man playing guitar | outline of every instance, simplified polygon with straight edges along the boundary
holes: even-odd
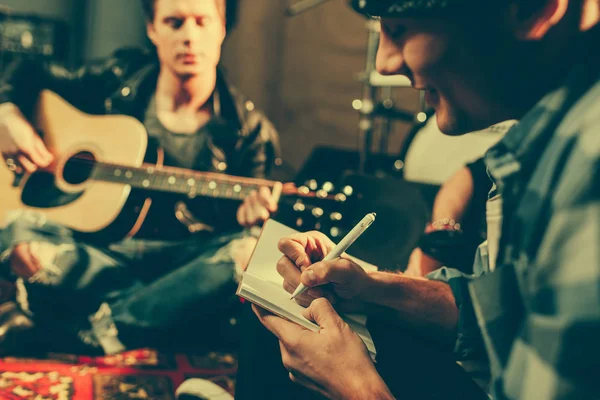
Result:
[[[137,213],[147,213],[142,224],[131,231],[128,238],[97,241],[29,212],[16,212],[0,236],[0,245],[5,269],[17,276],[18,302],[22,310],[32,316],[38,327],[46,331],[45,344],[78,351],[102,351],[109,354],[144,346],[163,346],[175,341],[201,338],[228,322],[234,307],[234,269],[245,264],[255,240],[240,231],[239,226],[250,227],[266,219],[277,210],[277,202],[269,188],[262,187],[246,196],[241,206],[200,200],[183,204],[167,196],[153,198],[151,208],[135,208]],[[0,81],[0,152],[17,175],[52,169],[56,159],[28,121],[43,88],[54,91],[83,112],[90,114],[123,114],[132,116],[142,122],[147,131],[149,143],[159,150],[161,165],[261,178],[267,175],[278,151],[277,134],[271,123],[246,100],[225,82],[217,68],[225,34],[225,0],[144,0],[148,36],[156,48],[156,56],[136,50],[121,50],[108,60],[71,72],[59,66],[22,61],[12,66]]]

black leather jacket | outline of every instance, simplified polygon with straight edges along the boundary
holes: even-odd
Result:
[[[71,71],[56,63],[42,63],[26,60],[16,62],[9,66],[0,81],[0,103],[13,102],[27,115],[31,114],[39,93],[43,89],[49,89],[57,93],[84,112],[92,114],[121,114],[133,116],[143,122],[144,113],[155,90],[159,69],[157,60],[150,52],[137,49],[121,49],[107,59]],[[226,83],[220,72],[217,83],[219,90],[222,116],[230,123],[235,124],[236,137],[215,137],[207,142],[213,159],[202,164],[212,165],[212,170],[242,176],[264,177],[268,175],[279,153],[278,135],[272,124],[261,112],[256,110],[253,103],[245,98],[235,89]]]

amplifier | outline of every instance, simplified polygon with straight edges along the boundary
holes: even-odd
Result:
[[[0,12],[0,54],[11,56],[32,56],[37,58],[50,59],[54,59],[62,61],[66,60],[68,45],[68,30],[66,22],[40,17],[35,15],[17,14],[6,12]]]

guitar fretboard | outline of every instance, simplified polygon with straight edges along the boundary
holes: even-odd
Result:
[[[272,187],[274,183],[270,181],[260,179],[230,176],[207,172],[192,172],[171,167],[159,168],[150,166],[135,168],[125,167],[102,163],[95,163],[91,178],[95,180],[125,184],[141,189],[182,194],[192,198],[198,196],[240,200],[245,198],[253,191],[262,186]]]

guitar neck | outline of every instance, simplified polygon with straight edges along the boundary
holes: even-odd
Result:
[[[252,192],[262,186],[273,188],[275,182],[262,179],[231,176],[217,173],[193,171],[179,168],[167,167],[144,166],[135,168],[96,162],[91,178],[95,180],[129,185],[135,188],[146,190],[182,194],[192,198],[199,196],[226,199],[242,200]]]

